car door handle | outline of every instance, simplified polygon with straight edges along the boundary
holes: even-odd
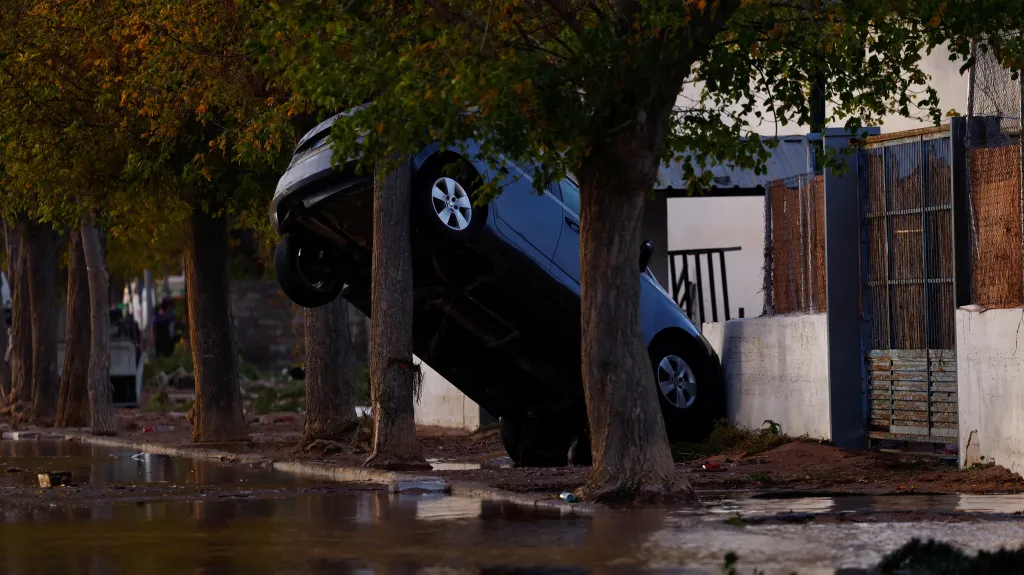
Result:
[[[572,217],[566,216],[565,221],[570,229],[579,234],[579,224]]]

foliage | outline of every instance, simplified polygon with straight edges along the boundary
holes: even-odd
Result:
[[[801,440],[782,434],[780,428],[769,426],[757,430],[753,430],[731,425],[724,420],[717,423],[707,441],[700,443],[693,443],[681,442],[673,445],[673,453],[675,461],[691,461],[704,459],[715,455],[734,454],[741,454],[745,456],[756,455],[786,444]]]
[[[292,119],[306,108],[289,93],[270,89],[243,48],[251,29],[250,17],[229,0],[173,0],[157,3],[146,0],[12,0],[0,8],[0,162],[5,216],[24,211],[35,219],[74,227],[83,213],[95,213],[112,237],[111,256],[116,273],[135,273],[149,261],[180,261],[181,223],[195,205],[212,210],[229,209],[241,224],[266,220],[266,206],[275,181],[287,161],[293,137]]]
[[[975,556],[970,556],[961,550],[949,544],[931,540],[926,542],[915,539],[884,557],[877,567],[877,572],[886,575],[962,575],[982,573],[994,575],[1013,574],[1024,572],[1024,548],[1012,550],[1001,549],[995,552],[981,551]]]
[[[267,413],[283,411],[298,412],[305,408],[305,382],[294,382],[281,387],[263,387],[251,404],[254,413],[262,415]]]
[[[294,0],[286,3],[249,1],[246,6],[263,10],[263,32],[255,45],[265,69],[286,79],[301,93],[326,110],[342,110],[373,102],[337,120],[332,131],[337,158],[361,156],[364,170],[394,149],[411,153],[429,139],[448,144],[468,139],[482,141],[488,154],[544,162],[548,177],[579,169],[589,152],[643,122],[664,90],[686,83],[686,89],[665,121],[670,132],[661,159],[681,156],[684,179],[695,190],[709,183],[697,167],[724,162],[761,171],[770,143],[748,137],[762,120],[809,123],[808,91],[811,73],[819,70],[826,78],[830,123],[845,123],[851,130],[893,112],[908,115],[923,112],[939,122],[942,109],[920,66],[922,54],[944,43],[966,66],[972,38],[982,38],[982,49],[993,49],[1009,66],[1021,66],[1019,34],[1006,41],[998,33],[1019,30],[1024,21],[1018,0],[989,0],[981,11],[974,4],[939,1],[877,0],[796,3],[753,0],[657,0],[653,1],[507,0],[406,1]]]
[[[171,410],[173,406],[168,394],[166,390],[159,390],[151,396],[151,397],[145,408],[146,411],[163,413]]]

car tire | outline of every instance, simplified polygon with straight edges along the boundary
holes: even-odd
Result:
[[[317,308],[334,301],[342,292],[344,284],[340,268],[330,273],[311,273],[307,271],[313,258],[322,261],[330,249],[313,240],[296,236],[285,236],[277,245],[274,259],[276,276],[280,287],[287,297],[296,304],[305,308]]]
[[[487,205],[475,206],[472,203],[479,182],[477,173],[473,167],[465,161],[428,167],[417,176],[413,188],[413,202],[417,226],[424,229],[433,236],[466,242],[475,239],[486,224],[487,216]]]
[[[518,467],[565,467],[569,461],[569,453],[573,438],[556,424],[545,424],[540,418],[533,416],[510,416],[506,415],[499,418],[499,431],[502,442],[509,456]]]
[[[675,337],[656,340],[648,351],[653,370],[657,394],[670,441],[703,441],[710,435],[716,421],[724,416],[724,396],[717,362],[694,341]]]

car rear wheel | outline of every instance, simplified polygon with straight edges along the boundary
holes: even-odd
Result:
[[[506,415],[499,418],[499,429],[502,442],[509,456],[516,465],[522,467],[559,467],[568,465],[570,448],[573,443],[573,434],[549,418],[542,418],[531,414],[526,416],[512,416]]]
[[[287,297],[301,307],[310,308],[320,307],[333,301],[342,293],[344,282],[341,267],[341,260],[336,250],[325,245],[321,242],[299,236],[290,235],[282,238],[275,251],[275,269],[279,285]]]
[[[649,352],[659,399],[670,441],[702,441],[710,435],[716,420],[724,414],[724,400],[714,360],[693,343],[680,338],[671,338],[653,342]]]
[[[413,192],[413,199],[418,223],[434,234],[446,238],[467,241],[475,238],[486,223],[487,215],[487,206],[473,206],[473,198],[478,176],[472,167],[464,161],[426,169],[417,177]]]

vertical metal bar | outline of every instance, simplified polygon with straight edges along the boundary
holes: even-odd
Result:
[[[764,216],[765,233],[763,287],[764,299],[763,309],[764,315],[769,316],[774,315],[773,288],[773,246],[772,213],[772,185],[770,182],[765,190],[765,203]]]
[[[800,311],[805,313],[808,309],[808,303],[807,258],[806,223],[804,206],[806,185],[805,183],[806,175],[801,175],[798,179],[797,184],[798,214],[798,223],[800,236],[798,265],[799,267]]]
[[[886,325],[889,338],[887,351],[888,355],[889,368],[887,401],[889,409],[889,430],[894,424],[894,405],[895,393],[892,369],[892,357],[896,343],[895,324],[893,317],[894,307],[892,295],[893,260],[892,255],[892,225],[891,218],[892,206],[890,172],[891,173],[890,148],[885,146],[882,150],[884,207],[885,239],[886,287],[887,313]]]
[[[922,137],[920,143],[919,163],[921,204],[920,208],[922,248],[922,297],[924,341],[926,396],[927,422],[928,434],[932,434],[932,398],[930,362],[930,328],[931,320],[930,316],[928,274],[929,240],[929,230],[926,211],[929,183],[929,164],[927,154],[928,143]]]
[[[728,289],[727,274],[725,256],[725,252],[723,249],[719,254],[722,284],[723,303],[725,320],[730,321],[731,317],[728,296]]]
[[[896,335],[895,324],[893,320],[894,305],[892,294],[894,268],[892,249],[893,245],[891,213],[892,209],[891,186],[890,175],[891,169],[890,148],[886,147],[882,149],[884,206],[885,242],[886,293],[887,315],[886,325],[888,336],[887,348],[891,350],[896,347]]]
[[[691,295],[688,264],[689,255],[684,253],[682,256],[682,266],[683,288],[686,292],[684,295],[684,299],[686,302],[686,315],[693,321],[693,298],[689,296]]]
[[[967,149],[966,145],[967,123],[964,118],[952,118],[950,129],[950,155],[949,160],[951,176],[951,210],[953,261],[953,309],[970,304],[972,299],[970,248],[970,202],[969,181],[967,175]]]
[[[713,254],[709,251],[706,255],[708,270],[710,301],[712,317],[713,323],[718,321],[717,299],[716,296],[715,282],[714,277],[715,277],[713,263]]]
[[[679,292],[681,288],[679,278],[677,272],[676,257],[677,259],[678,254],[670,253],[669,256],[670,280],[670,287],[673,299],[677,306],[681,306],[681,301],[679,297]]]
[[[694,262],[696,274],[698,308],[700,316],[700,323],[705,323],[705,314],[703,294],[703,285],[699,254],[694,254]]]
[[[1018,74],[1019,94],[1018,137],[1020,180],[1019,187],[1021,204],[1018,207],[1021,221],[1022,247],[1022,254],[1024,254],[1024,71]]]

